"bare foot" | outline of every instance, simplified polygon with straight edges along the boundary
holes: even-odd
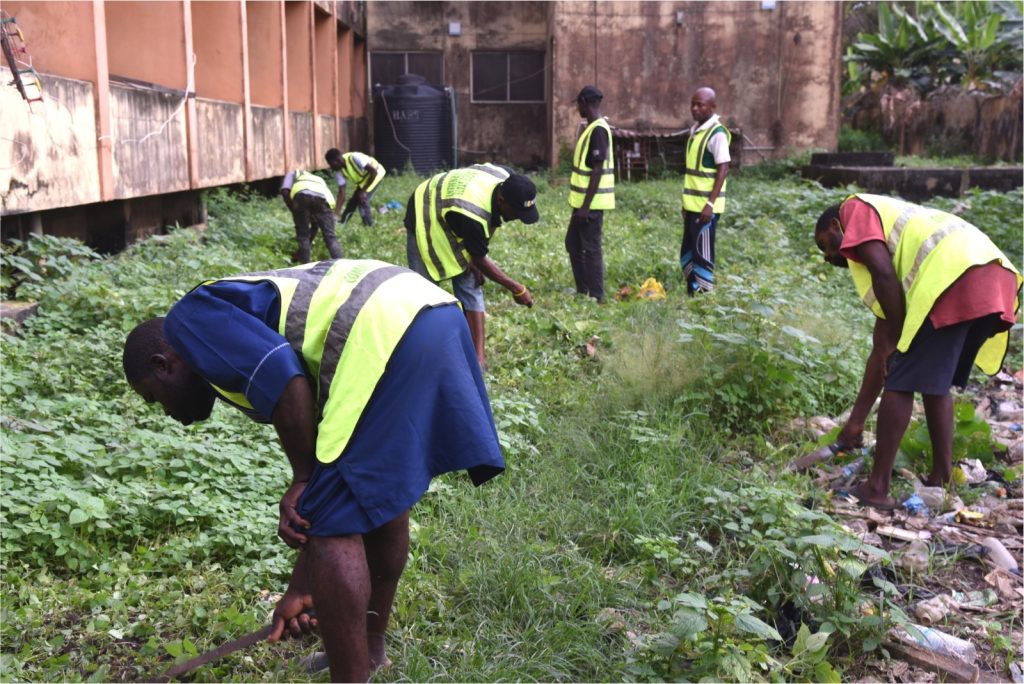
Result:
[[[385,634],[367,633],[367,640],[370,668],[371,672],[379,670],[386,670],[392,663],[386,654],[386,649]]]
[[[866,481],[859,484],[851,490],[850,494],[855,497],[860,505],[876,508],[877,510],[890,511],[896,510],[900,508],[900,503],[895,499],[884,494],[880,494],[871,489]]]
[[[931,487],[946,487],[952,478],[948,475],[944,477],[935,473],[931,473],[927,478],[921,478],[922,483],[926,486]]]

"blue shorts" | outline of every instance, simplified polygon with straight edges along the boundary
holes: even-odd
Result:
[[[465,469],[477,486],[504,471],[504,464],[486,390],[465,317],[454,304],[421,311],[397,347],[356,428],[351,441],[339,459],[327,465],[318,462],[297,507],[300,515],[312,524],[306,533],[313,536],[339,536],[366,533],[387,523],[411,508],[424,495],[434,475]]]
[[[885,389],[892,391],[942,396],[947,394],[953,385],[962,388],[966,385],[978,351],[988,338],[1008,327],[998,313],[984,317],[935,329],[929,318],[925,319],[905,353],[897,351],[889,358]]]
[[[460,303],[464,311],[482,312],[486,311],[484,297],[483,282],[477,284],[476,277],[471,270],[467,270],[451,279],[454,296]],[[409,268],[427,279],[432,280],[421,256],[416,242],[415,231],[407,229],[407,257]]]

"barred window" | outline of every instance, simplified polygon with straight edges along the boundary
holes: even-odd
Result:
[[[443,84],[443,58],[441,52],[409,52],[373,51],[370,58],[371,84],[389,85],[397,83],[399,77],[407,73],[413,73],[424,77],[429,84]]]
[[[473,51],[472,55],[471,82],[472,102],[545,102],[545,53],[541,51]]]

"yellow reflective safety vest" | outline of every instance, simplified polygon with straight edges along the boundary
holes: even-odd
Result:
[[[905,296],[905,321],[897,349],[905,353],[918,331],[940,296],[970,268],[994,262],[1016,274],[1018,290],[1022,282],[1021,276],[1013,265],[982,231],[957,216],[890,197],[870,194],[855,194],[846,199],[856,197],[873,207],[881,220],[888,250]],[[1008,345],[1008,332],[1003,332],[986,340],[976,358],[975,364],[988,375],[996,374],[1000,369]],[[866,266],[850,260],[849,270],[862,301],[880,318],[886,318],[873,292],[871,275]],[[1020,307],[1018,298],[1015,302],[1015,311]]]
[[[330,191],[326,183],[320,176],[300,169],[295,171],[294,181],[290,191],[290,196],[294,199],[296,195],[302,192],[308,192],[325,198],[332,209],[335,207],[336,202],[334,196]]]
[[[414,208],[416,219],[416,242],[421,257],[431,278],[435,281],[450,279],[464,272],[468,267],[471,257],[464,247],[462,241],[448,226],[446,217],[454,212],[462,215],[480,224],[486,239],[491,237],[492,198],[495,187],[510,176],[506,170],[491,164],[480,164],[436,175],[420,184],[414,193]]]
[[[271,282],[277,290],[281,307],[277,330],[305,364],[319,411],[315,455],[321,463],[331,463],[343,454],[395,349],[419,312],[426,308],[458,303],[451,295],[408,269],[376,260],[334,260],[305,264],[297,267],[207,281],[203,285],[224,281]],[[251,415],[256,413],[244,395],[213,386],[224,400]]]
[[[373,191],[379,184],[386,174],[384,167],[374,158],[366,154],[349,152],[342,155],[343,166],[341,172],[348,182],[368,193]],[[361,157],[366,161],[366,165],[376,171],[376,175],[372,183],[364,188],[363,185],[369,175],[369,169],[360,169],[356,162],[356,155]]]
[[[583,205],[590,182],[591,167],[587,165],[587,155],[589,151],[591,137],[595,129],[599,127],[606,131],[608,139],[608,153],[603,163],[601,177],[589,208],[593,210],[609,210],[615,208],[615,170],[611,128],[605,118],[601,117],[590,123],[584,130],[577,141],[573,157],[573,166],[570,178],[569,205],[573,208],[579,208]]]
[[[713,155],[707,148],[708,142],[713,135],[723,131],[727,137],[727,141],[731,143],[731,133],[725,126],[718,124],[703,130],[696,131],[687,142],[683,189],[683,210],[698,213],[702,212],[710,197],[713,189],[717,170]],[[720,214],[724,212],[726,190],[728,181],[726,178],[712,208],[713,213]]]

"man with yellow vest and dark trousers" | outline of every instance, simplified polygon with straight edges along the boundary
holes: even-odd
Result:
[[[335,259],[341,258],[342,252],[335,233],[335,217],[332,210],[335,206],[335,200],[326,183],[319,175],[299,169],[288,173],[283,180],[280,193],[288,208],[292,213],[295,226],[298,249],[293,258],[301,264],[310,261],[312,237],[311,225],[322,232],[325,244],[331,257]]]
[[[577,293],[592,297],[600,303],[604,301],[604,270],[602,236],[604,211],[615,208],[614,184],[615,176],[611,129],[606,119],[599,114],[603,95],[594,85],[587,85],[579,92],[576,102],[579,115],[588,121],[575,146],[568,199],[572,213],[565,240]]]
[[[953,400],[949,392],[951,386],[965,387],[973,364],[989,375],[999,372],[1007,349],[1009,328],[1015,323],[1022,278],[1015,267],[981,230],[954,215],[880,195],[857,194],[825,210],[816,223],[815,241],[829,263],[849,269],[858,295],[876,316],[872,348],[851,414],[836,440],[842,446],[860,445],[865,421],[879,393],[883,392],[878,411],[876,449],[872,473],[851,492],[862,504],[888,510],[900,505],[889,496],[891,474],[899,444],[911,418],[915,392],[921,393],[933,452],[932,471],[924,481],[929,486],[945,486],[952,476]]]
[[[715,92],[711,88],[703,87],[696,90],[691,99],[691,114],[696,123],[691,127],[686,149],[682,203],[683,235],[680,252],[680,260],[689,295],[714,289],[715,239],[719,219],[724,210],[728,171],[731,159],[729,149],[731,134],[716,114]]]
[[[330,148],[325,155],[325,159],[335,175],[338,186],[338,196],[337,203],[339,222],[345,224],[357,208],[365,226],[372,226],[373,222],[372,210],[369,202],[372,195],[386,175],[386,170],[377,160],[366,154],[359,152],[342,153],[337,148]],[[346,188],[350,183],[352,187],[352,196],[347,205],[345,205]],[[340,209],[344,205],[344,210]]]
[[[406,268],[371,260],[339,260],[206,281],[184,296],[165,317],[148,320],[129,333],[123,355],[124,371],[133,390],[185,425],[208,418],[218,398],[261,422],[273,424],[291,466],[292,479],[280,501],[278,535],[299,552],[288,587],[275,609],[270,641],[319,629],[324,643],[332,681],[365,682],[373,669],[388,665],[384,639],[396,589],[409,552],[409,510],[426,491],[433,476],[465,468],[477,486],[502,472],[504,465],[484,383],[465,321],[453,296]]]
[[[540,218],[536,203],[536,188],[529,178],[512,172],[509,168],[487,163],[438,174],[420,184],[409,199],[404,224],[407,230],[407,257],[410,268],[436,283],[451,279],[455,296],[463,306],[481,368],[486,366],[484,347],[485,325],[484,278],[490,279],[508,291],[518,305],[532,306],[532,297],[526,286],[506,275],[488,255],[489,244],[499,226],[504,222],[517,219],[526,224],[536,223]]]

